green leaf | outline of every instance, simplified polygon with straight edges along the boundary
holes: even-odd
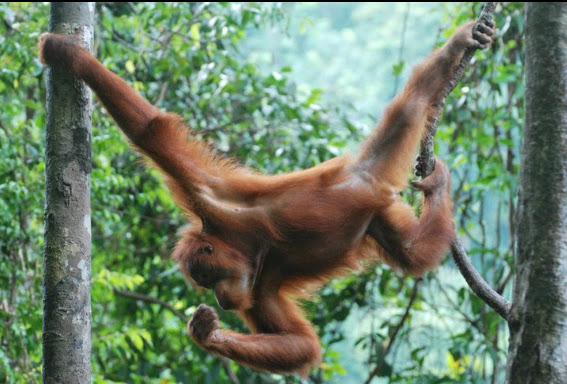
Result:
[[[135,66],[132,60],[127,60],[125,64],[125,67],[128,72],[132,74],[135,72]]]
[[[405,62],[403,60],[393,65],[392,69],[392,74],[395,76],[400,76],[405,66]]]
[[[195,23],[191,25],[190,30],[190,36],[193,41],[196,45],[196,46],[200,46],[200,39],[201,41],[200,31],[201,23]]]

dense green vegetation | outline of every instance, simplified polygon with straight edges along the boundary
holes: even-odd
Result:
[[[98,3],[95,39],[96,56],[161,108],[182,114],[193,128],[220,150],[258,169],[273,173],[308,167],[355,147],[369,131],[384,105],[401,86],[411,67],[462,23],[478,15],[481,3],[429,4],[318,3],[285,5],[268,3]],[[92,286],[94,382],[218,383],[231,381],[229,371],[243,382],[299,382],[299,378],[258,373],[203,353],[187,337],[184,322],[165,303],[188,317],[201,301],[214,305],[212,294],[192,289],[169,258],[179,228],[187,223],[172,201],[157,172],[148,171],[98,104],[93,117],[92,224],[93,246]],[[307,381],[362,383],[376,364],[382,365],[376,383],[503,383],[507,346],[507,324],[471,293],[451,260],[447,260],[441,268],[418,282],[382,266],[329,283],[313,300],[305,303],[305,309],[317,327],[324,346],[324,363]],[[0,3],[0,316],[0,379],[10,383],[37,383],[41,382],[42,270],[45,125],[43,67],[37,62],[37,36],[47,30],[49,9],[46,3]],[[488,282],[509,298],[512,278],[513,242],[520,137],[523,123],[523,22],[521,5],[508,3],[497,11],[498,38],[494,48],[476,55],[471,69],[449,99],[437,138],[439,156],[451,166],[457,225],[473,262]],[[239,319],[225,311],[220,316],[226,327],[244,331]],[[159,299],[164,305],[124,297],[123,290]],[[408,191],[407,200],[417,201],[417,195]],[[417,283],[417,296],[410,300]],[[403,316],[410,301],[409,316]]]

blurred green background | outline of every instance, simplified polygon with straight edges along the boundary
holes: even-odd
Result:
[[[444,40],[462,23],[479,15],[481,3],[118,3],[97,3],[95,46],[97,57],[160,108],[181,114],[200,135],[223,152],[256,169],[275,174],[308,167],[339,154],[354,152],[415,65]],[[189,316],[201,301],[215,306],[211,293],[191,289],[169,257],[180,227],[187,223],[168,194],[157,171],[147,170],[96,100],[93,119],[92,222],[93,249],[92,284],[93,383],[300,383],[300,377],[260,373],[221,360],[198,349],[186,334],[184,322],[166,306],[124,297],[122,290],[156,298]],[[324,362],[305,383],[363,383],[377,364],[381,367],[373,383],[500,383],[504,381],[508,334],[506,323],[472,293],[449,258],[443,266],[420,281],[408,315],[403,317],[417,282],[383,266],[331,282],[303,306],[320,335],[324,350]],[[0,3],[0,240],[0,380],[9,383],[41,383],[42,271],[44,184],[45,69],[38,63],[36,47],[39,34],[48,29],[49,5],[45,3]],[[493,48],[475,55],[471,68],[449,98],[437,138],[437,153],[451,168],[456,219],[464,243],[475,266],[493,287],[510,298],[519,150],[523,121],[523,18],[521,4],[507,3],[495,13],[498,35]],[[220,312],[223,326],[244,332],[243,325],[232,313]],[[409,190],[403,197],[418,206],[419,195]]]

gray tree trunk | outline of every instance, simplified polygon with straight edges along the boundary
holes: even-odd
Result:
[[[508,384],[567,384],[567,3],[527,3],[526,8],[526,120],[525,136],[522,151],[522,166],[520,184],[519,217],[517,240],[518,248],[513,303],[509,321],[511,334],[507,373]]]
[[[91,155],[90,143],[91,107],[90,93],[84,83],[75,79],[59,68],[48,69],[47,102],[46,186],[44,269],[43,382],[47,384],[56,383],[89,383],[91,379],[90,355],[91,351],[90,258],[91,254],[90,189]],[[50,22],[50,32],[80,35],[85,46],[92,47],[94,12],[94,3],[90,2],[68,3],[51,3]]]

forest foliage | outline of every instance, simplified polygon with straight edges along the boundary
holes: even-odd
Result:
[[[181,114],[202,139],[212,143],[219,151],[261,171],[276,173],[305,168],[356,148],[416,62],[448,37],[457,26],[479,14],[482,3],[435,4],[319,3],[109,3],[98,3],[95,36],[96,56],[160,108]],[[179,229],[188,223],[172,201],[158,173],[147,169],[96,100],[92,141],[92,302],[93,382],[165,383],[184,382],[202,383],[239,382],[298,383],[298,377],[259,373],[204,353],[188,338],[184,321],[202,301],[215,306],[212,294],[188,286],[170,257]],[[375,383],[503,383],[508,334],[506,323],[471,292],[449,258],[441,268],[417,281],[381,266],[330,283],[303,307],[316,326],[324,347],[323,364],[309,376],[308,382],[363,382],[378,363],[381,368]],[[45,110],[45,69],[37,62],[37,36],[48,29],[48,3],[0,3],[0,211],[0,379],[10,383],[40,383],[41,372]],[[523,122],[523,18],[520,4],[508,3],[496,11],[497,41],[490,50],[477,53],[469,71],[448,100],[437,138],[438,155],[451,167],[456,222],[471,259],[490,285],[509,298],[513,273],[515,218],[519,151]],[[228,311],[220,314],[225,327],[245,331],[241,322]],[[419,196],[409,190],[403,197],[416,204]],[[128,297],[129,291],[156,302]]]

